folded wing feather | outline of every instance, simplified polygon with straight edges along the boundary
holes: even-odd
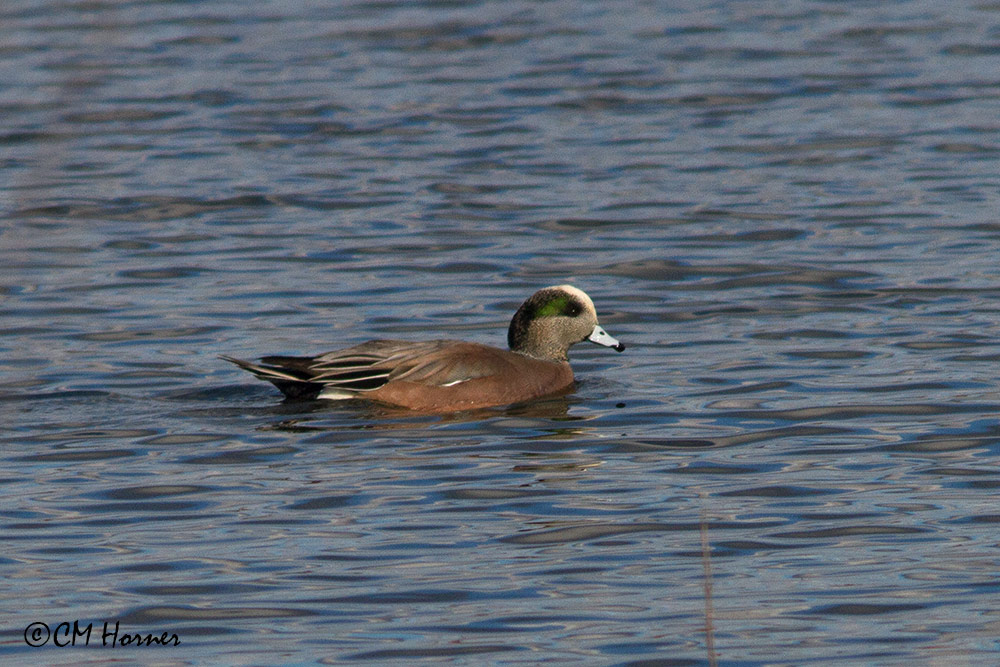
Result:
[[[297,389],[296,393],[314,393],[321,388],[325,395],[332,389],[355,393],[375,390],[389,382],[399,380],[439,386],[453,386],[477,377],[488,375],[493,371],[480,358],[483,349],[494,349],[461,342],[444,340],[421,342],[386,340],[375,340],[349,348],[323,354],[316,357],[270,356],[262,358],[260,364],[223,357],[262,378],[272,382],[287,394],[290,388]],[[289,387],[297,383],[303,383],[301,388]]]

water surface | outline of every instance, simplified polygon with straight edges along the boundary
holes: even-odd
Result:
[[[591,664],[980,664],[996,657],[998,548],[1000,296],[998,198],[1000,7],[991,3],[741,2],[617,5],[583,2],[73,2],[12,0],[0,8],[0,250],[5,268],[0,279],[0,499],[3,662],[77,663],[82,659],[228,664],[344,662],[502,664],[579,661]],[[278,393],[216,357],[319,352],[376,338],[456,337],[502,346],[511,313],[536,288],[568,281],[592,295],[606,329],[629,347],[621,356],[593,346],[574,349],[575,393],[526,405],[437,418],[355,403],[282,402]],[[120,620],[122,632],[178,634],[178,647],[30,648],[25,627]]]

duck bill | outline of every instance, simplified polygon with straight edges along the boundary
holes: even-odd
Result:
[[[608,334],[602,327],[596,324],[593,331],[588,335],[586,340],[604,346],[613,348],[618,352],[622,352],[626,347],[616,339]]]

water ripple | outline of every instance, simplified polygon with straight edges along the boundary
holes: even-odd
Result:
[[[991,3],[715,3],[710,7],[656,4],[427,2],[243,3],[9,1],[1,4],[3,92],[0,314],[1,522],[9,546],[0,561],[10,608],[0,661],[25,663],[29,622],[119,622],[123,633],[178,633],[180,648],[156,647],[156,654],[201,663],[328,662],[589,662],[607,664],[886,664],[995,662],[996,555],[1000,300],[996,99],[1000,11]],[[448,415],[420,415],[364,402],[295,402],[218,360],[216,355],[312,354],[377,338],[460,338],[502,346],[512,311],[536,288],[567,281],[588,290],[606,328],[629,347],[621,356],[580,344],[571,354],[577,381],[572,393],[528,404]],[[66,646],[66,663],[94,658]]]

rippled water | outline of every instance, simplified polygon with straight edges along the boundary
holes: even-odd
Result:
[[[116,659],[177,663],[385,662],[659,664],[990,664],[998,653],[1000,430],[1000,222],[998,218],[1000,4],[927,2],[642,3],[548,2],[100,2],[7,0],[0,7],[0,251],[0,392],[2,661],[56,663]],[[566,281],[591,293],[606,329],[630,347],[622,356],[594,346],[573,350],[577,392],[528,405],[438,418],[350,403],[282,402],[277,391],[217,359],[218,354],[315,353],[377,337],[459,337],[500,346],[513,309],[536,288]],[[90,649],[27,646],[26,626],[75,621],[96,626]],[[129,633],[177,633],[179,647],[95,648],[104,620]]]

